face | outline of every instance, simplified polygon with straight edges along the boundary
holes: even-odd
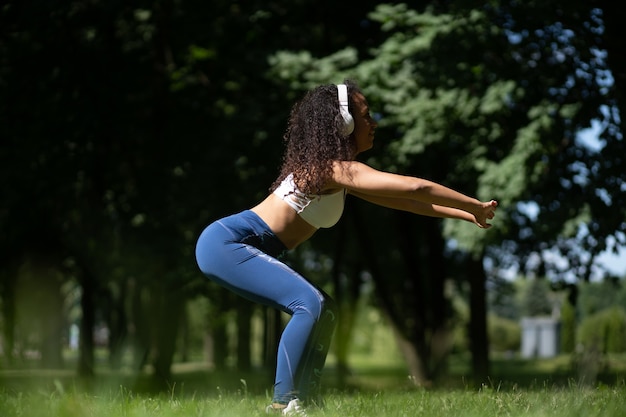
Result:
[[[356,145],[357,154],[372,148],[374,139],[374,134],[377,124],[371,116],[368,103],[365,97],[360,93],[355,93],[352,98],[352,107],[351,111],[355,124],[353,135]]]

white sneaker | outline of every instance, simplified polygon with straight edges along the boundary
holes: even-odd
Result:
[[[282,410],[282,415],[289,416],[296,416],[307,417],[307,415],[304,409],[301,404],[299,399],[293,399],[288,403],[287,407]]]
[[[304,409],[301,404],[299,399],[293,399],[288,403],[286,407],[281,409],[275,408],[270,404],[266,409],[266,413],[270,414],[273,413],[279,413],[284,416],[307,417],[307,415]]]

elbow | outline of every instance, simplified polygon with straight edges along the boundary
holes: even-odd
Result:
[[[432,192],[432,183],[421,179],[415,178],[412,182],[410,186],[410,194],[417,197],[427,195]]]

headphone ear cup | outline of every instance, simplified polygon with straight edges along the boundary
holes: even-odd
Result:
[[[348,99],[347,86],[344,84],[337,85],[340,108],[339,110],[344,122],[343,133],[346,136],[350,135],[354,130],[354,119],[349,111],[348,104]]]
[[[340,110],[341,115],[344,121],[344,127],[343,132],[346,136],[351,134],[354,130],[354,120],[352,116],[348,110],[346,110],[342,107]]]

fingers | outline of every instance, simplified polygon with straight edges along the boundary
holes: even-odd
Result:
[[[488,223],[484,222],[483,223],[479,222],[475,222],[475,223],[479,228],[483,229],[487,229],[491,227],[492,225]]]
[[[490,203],[492,209],[489,213],[488,217],[489,219],[493,219],[495,216],[495,211],[498,205],[498,202],[495,200],[491,200]]]
[[[495,200],[490,200],[488,203],[482,203],[486,205],[483,207],[488,208],[494,210],[498,207],[498,202]]]
[[[482,228],[487,229],[493,226],[486,221],[489,220],[494,219],[495,215],[495,211],[499,203],[495,200],[491,200],[484,204],[484,217],[485,215],[484,221],[478,221],[477,224]]]

